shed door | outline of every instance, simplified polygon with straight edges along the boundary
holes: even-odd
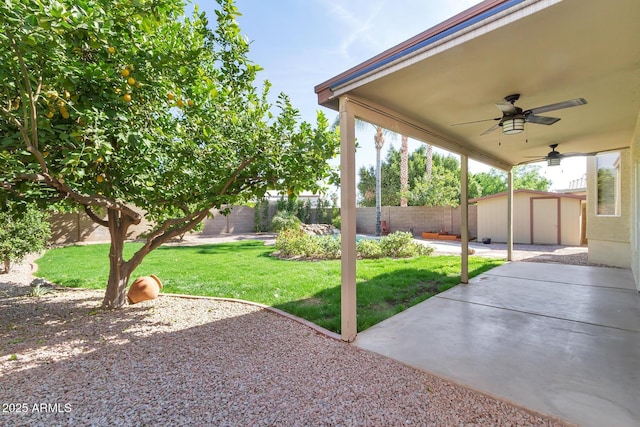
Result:
[[[555,198],[547,199],[532,199],[532,244],[551,244],[556,245],[560,244],[559,240],[558,219],[558,207],[559,199]]]

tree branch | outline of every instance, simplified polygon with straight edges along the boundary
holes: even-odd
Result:
[[[59,180],[46,173],[38,174],[20,174],[16,176],[16,180],[22,180],[43,183],[56,190],[66,199],[69,199],[83,206],[100,206],[109,209],[113,209],[121,212],[125,215],[131,218],[132,224],[138,224],[142,221],[142,216],[125,204],[112,200],[102,196],[88,195],[83,195],[76,192],[70,187]]]
[[[108,220],[104,220],[99,217],[90,207],[91,206],[83,205],[85,213],[96,223],[100,225],[105,227],[109,227],[109,223]]]
[[[256,157],[254,156],[252,157],[244,160],[234,172],[229,179],[225,184],[219,193],[220,195],[225,194],[230,185],[232,184],[240,173],[241,172],[254,161]]]

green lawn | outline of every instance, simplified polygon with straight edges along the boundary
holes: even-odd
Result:
[[[285,261],[269,256],[275,250],[260,241],[244,241],[240,242],[185,247],[161,247],[148,255],[131,278],[155,273],[163,282],[163,292],[235,298],[266,304],[307,319],[334,332],[340,332],[340,261]],[[363,330],[399,312],[459,283],[460,258],[451,256],[426,256],[409,259],[358,260],[357,268],[358,331]],[[104,289],[108,275],[108,245],[88,245],[50,249],[38,262],[38,275],[63,286]],[[504,263],[500,260],[469,256],[470,278]],[[130,243],[125,246],[125,255],[131,254],[140,244]]]

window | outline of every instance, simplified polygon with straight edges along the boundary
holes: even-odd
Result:
[[[604,216],[620,216],[621,205],[620,194],[620,152],[608,152],[610,153],[600,154],[596,156],[597,178],[597,215]]]

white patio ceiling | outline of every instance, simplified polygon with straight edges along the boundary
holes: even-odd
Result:
[[[430,143],[441,146],[438,141],[452,141],[452,145],[444,147],[492,165],[505,168],[530,160],[530,156],[544,156],[549,150],[548,145],[556,143],[561,153],[603,151],[629,145],[638,120],[640,108],[640,0],[599,0],[489,0],[414,38],[316,87],[320,104],[337,110],[340,95],[348,96],[364,106],[361,118],[389,127],[391,123],[411,123],[405,131],[417,126],[437,136]],[[451,124],[499,117],[503,114],[494,106],[509,94],[522,94],[516,105],[524,110],[576,98],[585,98],[589,104],[540,114],[562,119],[551,126],[525,123],[525,132],[515,135],[503,135],[500,128],[487,135],[480,135],[497,122],[492,121],[456,126]],[[416,49],[418,43],[448,28],[452,33]],[[423,139],[425,132],[417,132],[410,136]],[[478,21],[469,26],[470,18]],[[390,119],[379,123],[382,116]]]

